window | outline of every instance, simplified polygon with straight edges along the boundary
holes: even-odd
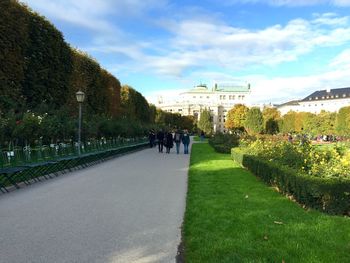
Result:
[[[310,97],[309,100],[312,100],[312,97]]]
[[[242,94],[242,101],[245,97],[244,94],[243,96]]]
[[[334,97],[332,94],[331,98],[333,99]]]
[[[322,99],[325,99],[324,95],[323,97],[322,95]]]
[[[199,97],[202,98],[202,96]]]
[[[224,108],[223,112],[227,112],[226,108],[225,110]]]
[[[315,100],[318,100],[318,97],[315,97]]]
[[[193,96],[193,98],[196,98],[196,96]]]
[[[226,95],[223,95],[223,99],[225,100],[226,99]]]
[[[343,97],[346,97],[346,94],[343,94]]]
[[[209,99],[209,96],[207,96],[207,99]]]
[[[178,112],[182,112],[182,109],[178,109]]]
[[[338,94],[334,97],[338,98],[340,96]]]

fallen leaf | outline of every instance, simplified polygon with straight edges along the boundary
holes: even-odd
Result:
[[[248,198],[250,196],[246,195],[245,198]]]
[[[276,224],[282,225],[284,223],[279,221],[274,221],[275,225]]]
[[[264,240],[268,240],[268,238],[265,234],[264,239]]]

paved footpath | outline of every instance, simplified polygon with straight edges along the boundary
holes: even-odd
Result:
[[[180,242],[180,229],[185,208],[185,198],[187,190],[187,175],[189,163],[189,155],[179,154],[174,153],[174,147],[171,154],[160,154],[156,148],[152,148],[129,154],[92,167],[74,172],[6,194],[0,195],[0,263],[16,263],[95,262],[175,262],[177,247]]]

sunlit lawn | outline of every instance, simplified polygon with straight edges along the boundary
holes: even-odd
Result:
[[[186,213],[185,214],[184,233],[185,255],[186,262],[283,262],[343,262],[350,262],[350,219],[338,216],[331,216],[315,211],[306,211],[297,204],[289,200],[261,182],[249,172],[241,168],[231,160],[229,155],[215,153],[208,144],[194,144],[192,150]]]

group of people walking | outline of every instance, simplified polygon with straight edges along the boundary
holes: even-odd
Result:
[[[166,149],[166,153],[169,154],[171,149],[172,148],[173,148],[175,143],[176,149],[176,153],[179,154],[180,150],[181,144],[183,144],[184,150],[184,154],[188,154],[189,152],[190,136],[188,132],[189,131],[185,129],[184,131],[178,129],[175,131],[167,131],[159,130],[156,135],[153,130],[152,132],[151,130],[149,137],[150,143],[150,147],[154,146],[157,139],[158,149],[158,151],[162,154],[164,146]]]

